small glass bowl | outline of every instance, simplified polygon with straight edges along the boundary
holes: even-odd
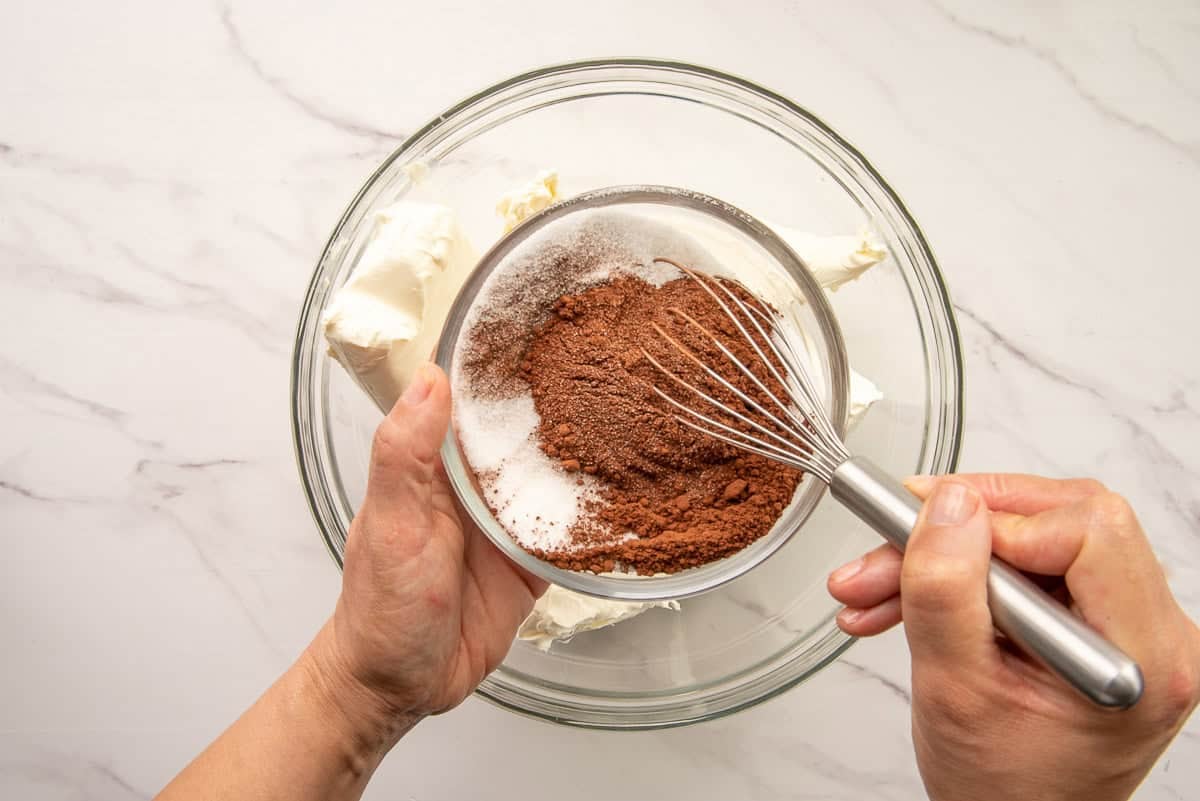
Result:
[[[474,245],[485,251],[504,229],[492,206],[501,195],[547,168],[557,168],[565,197],[604,187],[649,184],[686,187],[730,203],[777,229],[781,225],[818,234],[849,234],[866,225],[891,253],[887,260],[828,298],[842,332],[849,365],[877,383],[885,396],[847,435],[848,446],[897,476],[953,471],[961,441],[961,352],[949,300],[929,246],[901,201],[863,156],[815,116],[778,94],[741,79],[684,63],[611,59],[549,67],[508,79],[450,108],[402,144],[368,179],[336,226],[317,266],[299,318],[292,378],[292,418],[300,475],[321,534],[339,566],[350,521],[364,494],[371,437],[381,417],[374,405],[325,351],[319,320],[332,294],[351,272],[370,233],[373,212],[400,198],[439,202],[454,208]],[[479,686],[478,694],[514,711],[565,724],[610,729],[661,728],[710,719],[764,701],[814,674],[854,642],[834,624],[839,605],[824,590],[827,572],[879,543],[880,538],[825,494],[797,534],[751,572],[682,603],[681,612],[657,609],[611,628],[582,634],[545,652],[526,642],[515,642],[504,663]]]
[[[448,314],[435,359],[453,380],[458,378],[454,358],[472,309],[494,271],[503,268],[508,257],[534,236],[552,236],[558,226],[569,227],[573,220],[601,209],[652,219],[677,230],[683,230],[703,244],[706,234],[741,242],[742,276],[774,288],[782,297],[770,297],[774,305],[787,311],[795,330],[806,338],[812,359],[810,375],[838,432],[844,431],[848,392],[848,375],[843,339],[824,291],[792,249],[771,229],[744,212],[709,196],[681,188],[641,186],[603,188],[582,193],[535,215],[497,243],[482,258],[464,284]],[[441,453],[452,485],[473,520],[507,556],[533,574],[567,589],[603,598],[639,601],[676,600],[700,594],[742,576],[773,554],[800,529],[827,489],[816,477],[805,477],[796,495],[769,533],[732,556],[669,575],[648,576],[607,574],[563,570],[526,552],[509,534],[490,511],[451,424]],[[757,273],[745,277],[747,268]]]

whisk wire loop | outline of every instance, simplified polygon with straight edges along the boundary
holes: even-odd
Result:
[[[675,414],[677,421],[731,444],[780,460],[814,473],[828,483],[833,471],[850,456],[822,408],[800,351],[774,311],[748,292],[761,307],[751,306],[724,284],[667,258],[655,261],[670,264],[697,283],[712,298],[770,374],[789,394],[786,403],[712,331],[680,309],[669,310],[704,335],[731,365],[765,395],[781,414],[775,413],[737,387],[659,325],[653,326],[657,334],[710,378],[729,391],[750,410],[763,417],[757,421],[708,394],[667,367],[643,348],[643,353],[658,371],[706,403],[717,412],[737,420],[775,442],[723,423],[688,406],[656,386],[653,390],[686,416]],[[752,327],[759,339],[751,334]]]
[[[787,369],[787,377],[778,379],[793,392],[792,399],[811,427],[821,436],[822,444],[841,456],[843,460],[849,456],[827,416],[822,410],[820,401],[816,396],[814,383],[787,326],[780,325],[779,315],[767,309],[752,307],[746,303],[726,285],[710,278],[711,282],[731,299],[751,320],[771,351]],[[769,333],[760,326],[755,316],[759,317],[770,329]],[[752,338],[750,339],[760,357],[764,358]],[[764,303],[755,297],[756,304]]]
[[[785,447],[780,447],[715,419],[681,402],[658,387],[652,386],[653,391],[674,407],[689,416],[704,422],[712,428],[699,425],[689,418],[676,414],[675,419],[685,425],[727,443],[791,465],[822,477],[831,475],[836,466],[829,463],[818,454],[797,448],[793,442],[775,433],[758,422],[720,402],[698,387],[667,368],[651,354],[643,348],[642,353],[653,366],[677,384],[722,412],[773,438]],[[713,375],[718,382],[740,395],[740,391],[718,375]],[[682,352],[694,358],[693,354],[672,338],[666,337]]]

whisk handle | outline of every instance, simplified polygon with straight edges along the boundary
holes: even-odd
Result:
[[[1008,564],[992,556],[988,579],[988,602],[995,627],[1027,653],[1036,658],[1096,704],[1121,710],[1135,705],[1143,691],[1143,678],[1137,663]],[[843,463],[833,474],[830,486],[833,496],[902,552],[920,513],[922,503],[893,478],[865,458],[855,457]]]

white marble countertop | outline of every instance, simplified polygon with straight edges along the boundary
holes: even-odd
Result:
[[[686,59],[744,75],[793,97],[858,145],[905,198],[937,251],[957,305],[967,361],[965,468],[1096,475],[1133,500],[1188,610],[1200,615],[1200,366],[1195,354],[1200,163],[1200,6],[1181,0],[1122,10],[1091,2],[1032,4],[1006,11],[962,0],[830,4],[643,2],[512,4],[295,3],[139,2],[10,4],[0,34],[0,519],[6,554],[0,562],[0,797],[16,799],[147,799],[286,667],[330,610],[340,581],[309,518],[294,465],[288,418],[289,359],[296,313],[324,237],[362,179],[404,135],[465,94],[527,67],[591,56],[634,54]],[[908,737],[908,673],[902,635],[857,645],[844,660],[780,699],[719,722],[673,731],[621,735],[569,730],[520,718],[478,700],[420,726],[391,756],[367,794],[373,799],[706,798],[908,799],[922,797]],[[1149,778],[1140,799],[1194,799],[1200,784],[1200,721],[1194,721]]]

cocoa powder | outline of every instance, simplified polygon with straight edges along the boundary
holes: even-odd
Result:
[[[529,343],[518,365],[491,363],[491,370],[514,370],[528,383],[540,420],[540,448],[567,473],[595,476],[600,489],[571,530],[569,547],[532,553],[564,569],[602,571],[618,568],[644,573],[675,572],[732,555],[768,532],[792,498],[802,473],[730,446],[679,423],[670,405],[651,389],[656,385],[696,408],[697,399],[672,386],[643,354],[643,350],[720,400],[744,409],[744,404],[654,332],[655,323],[752,398],[769,404],[764,392],[729,364],[707,338],[677,312],[683,311],[718,337],[778,395],[779,385],[706,290],[690,278],[655,285],[632,275],[618,275],[610,280],[556,300],[551,317],[533,331],[532,337],[494,338],[490,356],[502,362],[513,358],[514,342]],[[725,417],[723,421],[745,430],[744,424]]]

